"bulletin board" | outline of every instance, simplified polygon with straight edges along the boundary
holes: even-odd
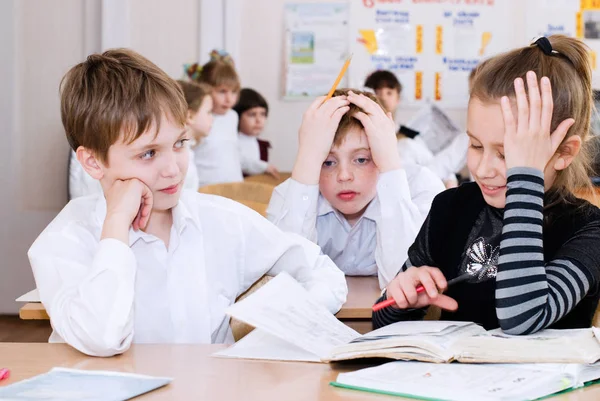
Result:
[[[284,10],[285,33],[284,60],[284,98],[289,100],[311,98],[322,95],[328,92],[340,69],[348,55],[349,47],[348,37],[349,5],[347,1],[339,2],[305,3],[286,3]],[[342,85],[347,85],[345,80]]]
[[[353,57],[349,70],[349,86],[362,88],[365,79],[373,70],[386,69],[395,73],[403,86],[402,99],[403,106],[420,106],[428,102],[447,108],[465,108],[468,102],[468,74],[481,60],[511,48],[510,36],[511,24],[505,22],[511,19],[509,2],[500,0],[352,0],[350,4],[350,21],[349,25],[350,47]]]

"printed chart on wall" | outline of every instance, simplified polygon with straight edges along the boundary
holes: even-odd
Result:
[[[597,56],[600,52],[600,0],[527,0],[527,39],[530,40],[537,36],[549,36],[555,34],[561,34],[582,39],[590,48],[590,54],[593,71],[593,85],[594,89],[600,89],[600,74],[598,68]]]
[[[351,50],[354,54],[349,74],[350,86],[361,88],[367,75],[376,69],[387,69],[395,73],[403,86],[402,104],[416,106],[429,102],[451,108],[461,108],[466,106],[468,101],[468,74],[482,60],[510,47],[509,36],[510,24],[501,23],[510,18],[508,2],[496,0],[356,0],[351,2],[350,17]]]
[[[285,69],[284,98],[293,99],[320,96],[328,92],[340,69],[348,55],[348,28],[349,8],[346,2],[340,3],[289,3],[285,5],[284,15],[286,36],[285,51]]]

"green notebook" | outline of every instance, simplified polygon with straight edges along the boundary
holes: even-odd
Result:
[[[375,367],[363,369],[353,372],[339,374],[337,380],[330,384],[336,387],[431,401],[504,401],[535,400],[596,383],[600,377],[600,364],[588,365],[568,364],[443,364],[395,361]]]

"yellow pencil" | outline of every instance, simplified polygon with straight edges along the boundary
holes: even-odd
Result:
[[[344,75],[349,65],[352,58],[352,53],[345,62],[331,89],[330,90],[327,95],[323,103],[332,97],[332,96]]]

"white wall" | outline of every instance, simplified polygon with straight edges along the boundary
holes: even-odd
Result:
[[[2,227],[0,239],[0,313],[14,313],[19,309],[13,299],[34,287],[33,278],[25,252],[37,236],[67,201],[67,160],[68,150],[60,120],[58,88],[61,77],[74,64],[80,61],[88,47],[94,44],[90,27],[84,27],[85,15],[99,5],[98,1],[62,0],[50,2],[7,0],[0,2],[0,120],[2,124],[2,145],[0,149],[0,219]]]
[[[128,44],[156,63],[174,78],[182,77],[182,63],[195,60],[205,60],[210,47],[217,43],[227,43],[236,59],[243,85],[256,88],[268,98],[271,110],[266,136],[273,144],[273,160],[278,167],[288,171],[292,168],[297,148],[297,130],[308,101],[289,102],[281,100],[283,44],[283,0],[65,0],[41,1],[31,0],[0,0],[0,116],[2,141],[0,147],[0,275],[0,313],[17,313],[19,305],[13,299],[35,286],[26,254],[28,247],[67,202],[67,161],[68,149],[60,121],[58,87],[61,78],[71,66],[83,60],[85,56],[102,48],[101,16],[103,6],[110,3],[126,7],[130,13],[125,26]],[[501,0],[515,3],[515,17],[512,22],[515,46],[522,44],[523,16],[516,0]],[[199,26],[203,18],[212,21],[219,14],[234,28],[220,31],[219,24]],[[451,116],[462,125],[465,120],[465,110],[450,110]],[[406,120],[415,111],[405,111],[398,116]],[[202,36],[197,35],[201,27],[205,31]]]
[[[297,133],[303,113],[311,101],[283,101],[281,95],[282,91],[283,51],[284,30],[283,7],[287,0],[270,0],[266,1],[246,0],[243,4],[240,41],[238,46],[240,54],[240,74],[242,85],[254,88],[263,94],[268,99],[270,110],[268,124],[265,131],[265,138],[271,141],[273,148],[269,154],[276,166],[285,171],[291,171],[297,150]],[[523,40],[524,30],[524,13],[521,1],[513,0],[501,0],[511,2],[515,11],[511,23],[514,47],[528,44]],[[450,117],[462,127],[466,125],[466,109],[452,109],[447,111]],[[416,109],[401,109],[396,116],[399,121],[408,121],[414,114]],[[309,0],[295,0],[291,2],[312,2]]]

